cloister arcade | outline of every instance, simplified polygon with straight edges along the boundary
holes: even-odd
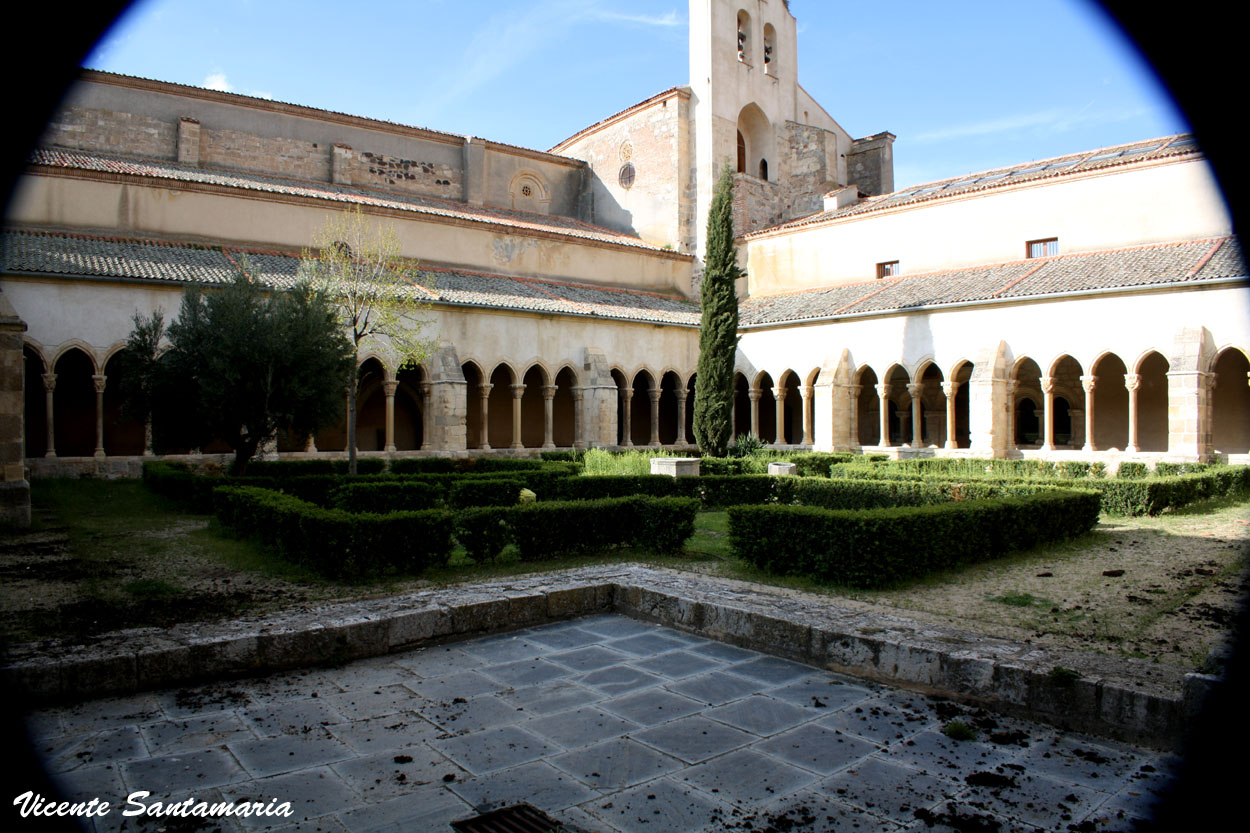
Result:
[[[1250,454],[1250,361],[1244,348],[1227,346],[1207,353],[1202,370],[1174,373],[1168,358],[1156,350],[1126,358],[1108,350],[1082,361],[1068,353],[1052,357],[1019,356],[987,379],[983,360],[959,359],[944,367],[930,357],[909,365],[851,366],[844,355],[837,368],[739,368],[734,377],[734,437],[751,432],[767,444],[786,447],[985,453],[976,440],[989,417],[1008,457],[1060,451],[1170,454],[1187,395],[1177,389],[1179,375],[1196,378],[1199,387],[1188,395],[1216,454]],[[398,369],[371,354],[360,363],[357,442],[359,451],[389,453],[587,448],[593,446],[690,448],[693,444],[694,372],[673,368],[611,366],[598,380],[574,362],[464,360],[451,380],[434,380],[429,366]],[[27,457],[124,457],[150,454],[145,427],[124,415],[119,388],[128,366],[122,346],[99,352],[87,344],[69,343],[49,352],[29,340],[25,347]],[[310,438],[280,437],[278,452],[340,452],[346,449],[346,410],[343,422]],[[461,443],[439,442],[435,425],[457,420],[462,427]],[[993,417],[973,389],[978,386],[1002,392]],[[587,398],[592,391],[607,399],[609,412],[588,413]],[[225,452],[226,444],[216,442],[202,449],[175,449],[174,453]],[[606,416],[616,423],[602,429],[593,422]]]

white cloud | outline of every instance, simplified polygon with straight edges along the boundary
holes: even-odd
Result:
[[[1037,130],[1048,133],[1062,133],[1084,124],[1103,124],[1127,121],[1150,114],[1147,108],[1101,110],[1094,107],[1096,102],[1091,101],[1078,110],[1055,108],[1028,113],[1022,113],[926,131],[914,135],[911,140],[920,143],[933,143],[1029,130]]]
[[[678,15],[675,9],[661,15],[641,15],[607,11],[603,11],[596,14],[599,20],[619,21],[653,26],[670,27],[681,26],[686,22]]]
[[[214,72],[206,76],[201,86],[207,89],[228,92],[233,91],[224,72]]]

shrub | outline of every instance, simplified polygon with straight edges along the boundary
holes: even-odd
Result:
[[[730,445],[728,451],[729,457],[734,458],[742,458],[749,457],[758,453],[764,448],[764,444],[761,439],[751,432],[738,435]]]
[[[1148,476],[1149,472],[1147,464],[1139,462],[1122,462],[1117,470],[1116,477],[1122,479],[1140,479]]]
[[[443,490],[437,486],[417,481],[388,480],[380,482],[350,482],[336,488],[329,494],[329,502],[332,507],[353,513],[369,512],[374,513],[386,513],[398,511],[413,511],[435,508],[443,499]]]
[[[805,575],[855,587],[877,587],[1078,534],[1088,531],[1097,522],[1099,502],[1096,493],[1053,490],[1027,497],[944,503],[933,505],[851,511],[798,506],[738,506],[729,508],[730,544],[741,559],[770,572]]]
[[[679,498],[628,497],[612,499],[535,503],[509,509],[506,518],[521,559],[526,561],[550,559],[563,555],[597,552],[624,545],[633,545],[661,552],[677,551],[693,533],[694,518],[698,510],[698,501]]]
[[[543,495],[543,499],[558,500],[579,500],[623,497],[635,495],[643,495],[660,497],[674,494],[677,490],[674,478],[666,475],[623,475],[585,476],[574,478],[564,478],[551,484],[548,493]]]
[[[523,485],[521,479],[509,478],[471,479],[463,478],[451,485],[447,501],[453,508],[510,506],[516,504]]]
[[[455,516],[455,536],[468,555],[477,563],[492,562],[512,539],[507,510],[492,507],[472,507],[460,510]]]

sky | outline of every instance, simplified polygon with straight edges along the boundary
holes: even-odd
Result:
[[[251,95],[546,150],[582,128],[672,86],[688,82],[688,8],[682,0],[379,0],[363,5],[272,0],[140,0],[102,39],[83,64],[91,68]],[[791,0],[798,23],[799,82],[855,138],[888,130],[894,134],[895,186],[900,187],[986,169],[1185,131],[1186,123],[1135,50],[1089,0],[895,0],[891,3]]]

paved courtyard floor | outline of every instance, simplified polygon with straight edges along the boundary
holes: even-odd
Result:
[[[765,831],[1128,831],[1144,815],[1176,764],[1174,757],[960,707],[615,615],[603,615],[325,668],[104,700],[32,714],[28,722],[44,760],[68,795],[110,801],[113,811],[91,821],[96,831],[167,829],[181,831],[451,831],[450,823],[489,808],[526,801],[576,830],[627,833],[740,830]],[[291,802],[293,816],[216,819],[206,824],[121,814],[128,794],[149,791],[142,804],[195,800]],[[974,728],[976,740],[951,740],[941,729],[956,719]]]

